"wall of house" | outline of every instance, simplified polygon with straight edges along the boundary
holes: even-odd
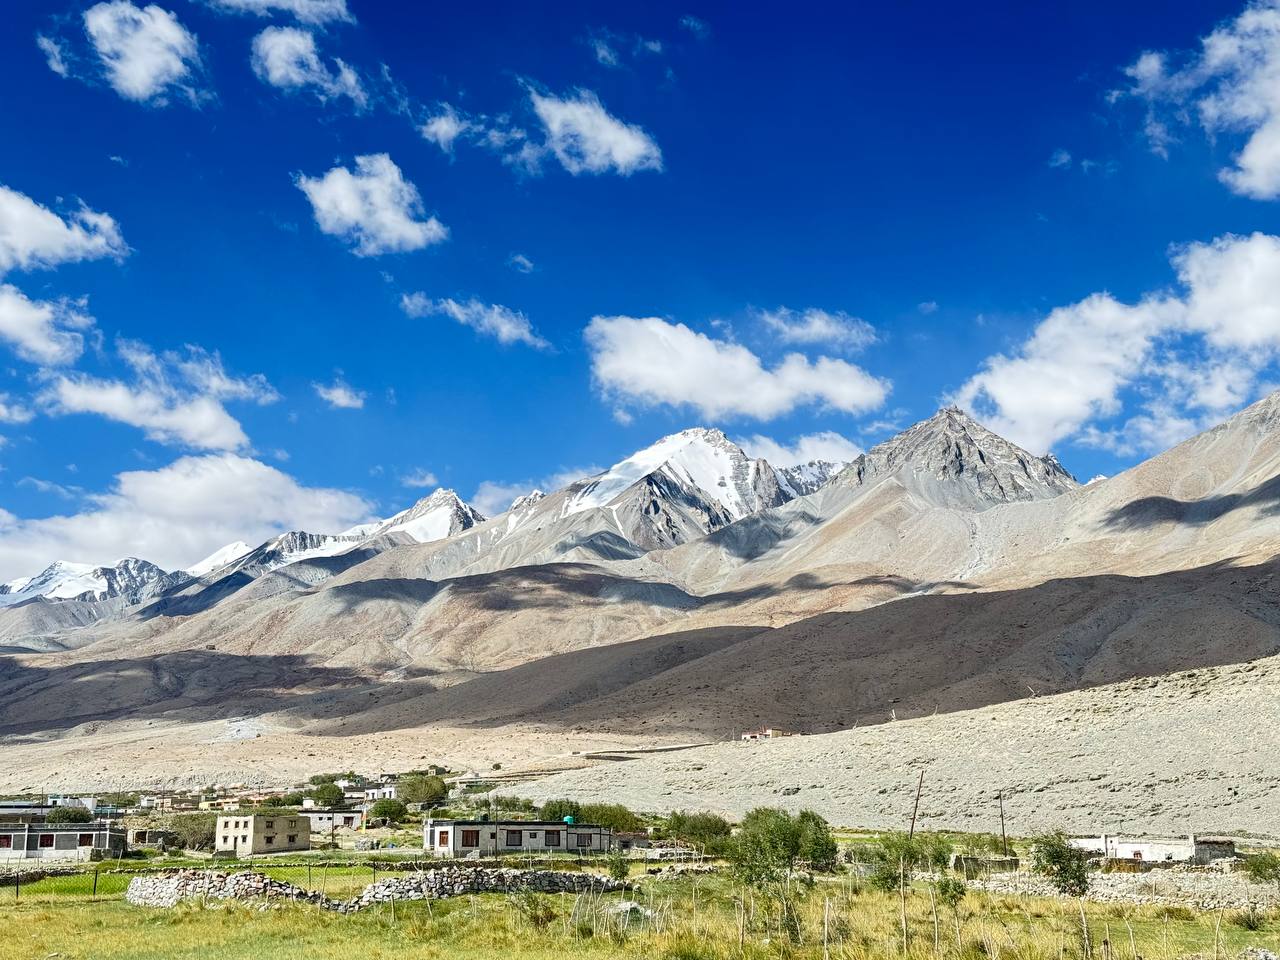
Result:
[[[96,854],[101,857],[111,858],[123,855],[127,848],[124,830],[103,828],[100,824],[76,824],[54,827],[37,824],[0,827],[0,861],[23,859],[90,860]]]
[[[311,822],[300,814],[266,815],[248,815],[219,817],[215,839],[215,850],[222,852],[234,852],[240,855],[248,855],[310,849]]]

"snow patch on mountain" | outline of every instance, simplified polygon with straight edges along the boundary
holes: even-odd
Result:
[[[0,585],[0,605],[11,605],[39,597],[51,600],[104,600],[118,597],[139,598],[172,575],[152,563],[135,558],[125,558],[110,566],[99,566],[61,561],[55,561],[34,577],[22,578]]]
[[[848,463],[823,460],[814,460],[804,463],[777,470],[780,485],[792,498],[809,495],[819,489],[846,467]]]
[[[367,536],[377,536],[401,531],[420,543],[434,542],[455,535],[484,521],[484,517],[457,495],[455,491],[441,488],[435,491],[409,508],[381,522]]]
[[[220,548],[200,561],[186,569],[186,573],[195,578],[199,578],[241,558],[252,551],[252,547],[243,541],[236,541]]]

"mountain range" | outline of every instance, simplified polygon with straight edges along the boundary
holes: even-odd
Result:
[[[450,491],[440,489],[396,516],[336,533],[289,532],[256,547],[235,543],[182,572],[126,561],[132,576],[60,566],[4,588],[0,620],[0,727],[19,762],[0,782],[16,790],[37,772],[55,778],[73,751],[94,743],[101,767],[75,774],[104,785],[159,776],[177,756],[193,779],[263,780],[348,764],[376,749],[388,766],[427,755],[461,764],[574,765],[589,748],[619,749],[728,738],[756,724],[793,729],[811,744],[850,728],[912,720],[921,730],[973,711],[998,709],[1035,718],[1049,738],[1066,729],[1017,705],[1033,698],[1068,704],[1131,699],[1133,678],[1208,676],[1198,696],[1214,698],[1226,666],[1258,663],[1264,677],[1280,651],[1280,611],[1272,581],[1280,535],[1280,396],[1274,393],[1209,431],[1112,478],[1080,485],[1053,456],[1034,457],[951,406],[845,463],[783,468],[750,457],[718,430],[694,428],[664,438],[597,475],[520,498],[498,517],[484,518]],[[637,762],[599,782],[600,795],[633,800],[645,765]],[[1171,743],[1169,775],[1215,762]],[[1241,809],[1238,822],[1256,826],[1269,818]],[[978,798],[986,788],[977,773],[964,789]]]

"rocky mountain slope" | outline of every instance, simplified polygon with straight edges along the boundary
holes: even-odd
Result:
[[[158,589],[176,582],[174,576],[150,562],[131,557],[125,558],[110,566],[97,566],[56,561],[34,576],[0,584],[0,605],[16,604],[37,598],[49,600],[102,601],[119,597],[135,603]],[[178,574],[176,581],[187,579],[184,575]]]

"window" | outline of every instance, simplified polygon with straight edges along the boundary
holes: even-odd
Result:
[[[0,835],[0,848],[11,849],[13,839],[11,835]]]
[[[92,833],[82,833],[78,835],[78,847],[92,847],[94,844],[94,837]]]
[[[437,846],[448,846],[450,836],[448,830],[439,830],[437,837]]]
[[[54,834],[39,834],[38,843],[39,848],[52,848],[54,845]]]
[[[274,820],[266,820],[264,826],[269,829],[274,827]]]
[[[288,822],[288,826],[291,828],[296,828],[297,824],[297,819],[290,819]]]
[[[480,832],[477,828],[470,830],[461,830],[461,846],[465,848],[474,848],[479,846],[479,836]]]
[[[578,848],[590,847],[592,843],[592,839],[589,833],[578,833],[576,836],[576,844]]]
[[[522,842],[522,832],[519,830],[506,830],[505,846],[521,846]]]
[[[242,843],[248,843],[249,839],[248,835],[242,835],[241,840]]]
[[[222,840],[222,844],[226,846],[229,842],[229,838],[227,835],[223,835]]]
[[[295,844],[297,841],[297,834],[291,834],[287,836],[287,842],[290,844]]]
[[[559,847],[561,844],[561,832],[558,830],[546,830],[544,833],[544,844],[548,847]]]
[[[275,839],[274,835],[269,835],[264,837],[266,845],[272,845]]]

